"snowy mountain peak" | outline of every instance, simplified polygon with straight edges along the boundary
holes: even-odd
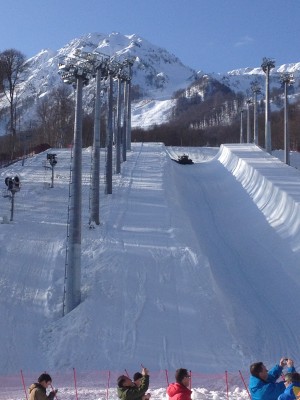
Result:
[[[224,73],[215,73],[209,74],[202,71],[197,72],[184,64],[174,55],[170,53],[165,49],[152,44],[137,34],[124,34],[117,32],[106,34],[94,32],[75,38],[57,51],[46,49],[42,50],[36,55],[26,61],[29,67],[19,88],[19,105],[26,104],[26,116],[23,117],[25,122],[26,118],[32,122],[37,119],[36,110],[39,99],[45,96],[56,87],[63,84],[58,72],[58,65],[61,59],[74,55],[76,49],[80,49],[87,52],[98,52],[113,56],[121,61],[127,58],[135,60],[132,70],[132,83],[134,96],[132,126],[146,128],[155,124],[160,124],[169,120],[174,106],[174,93],[181,89],[187,89],[188,93],[194,92],[190,88],[197,79],[205,74],[226,85],[233,91],[245,93],[249,92],[250,85],[253,80],[258,80],[262,87],[264,86],[264,74],[261,67],[249,67],[237,69]],[[292,72],[296,80],[300,78],[300,62],[292,64],[285,64],[271,70],[271,77],[275,78],[271,84],[280,85],[278,78],[281,72]],[[88,114],[93,111],[94,79],[85,89],[83,103]],[[7,100],[3,94],[0,97],[0,105],[2,110],[6,108],[7,113],[0,125],[0,135],[5,135],[9,118],[8,105]]]

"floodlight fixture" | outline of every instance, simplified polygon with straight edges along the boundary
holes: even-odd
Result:
[[[121,67],[117,73],[117,78],[121,80],[123,82],[128,81],[129,77],[128,72],[126,71],[122,68]]]
[[[268,58],[264,57],[262,62],[261,67],[265,73],[268,73],[271,69],[275,67],[275,60],[271,58]]]
[[[71,84],[75,85],[77,79],[82,77],[83,81],[83,85],[88,85],[89,81],[93,76],[94,70],[94,65],[89,62],[85,60],[77,59],[73,59],[67,58],[65,62],[60,62],[58,66],[61,77],[64,83]]]
[[[261,88],[260,84],[256,81],[252,81],[254,82],[251,82],[250,86],[252,93],[261,93]]]
[[[280,82],[283,84],[288,84],[286,85],[291,86],[295,81],[293,74],[286,72],[282,74],[281,74],[280,78]]]
[[[108,63],[108,73],[114,77],[116,77],[118,73],[120,68],[120,64],[114,60],[113,60]]]
[[[123,63],[124,63],[125,66],[129,66],[131,67],[134,63],[136,59],[132,57],[130,58],[126,58]]]

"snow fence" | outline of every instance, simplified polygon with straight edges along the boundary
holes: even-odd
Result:
[[[118,400],[117,396],[116,385],[117,377],[124,374],[132,377],[135,371],[103,371],[81,372],[74,369],[67,372],[56,372],[54,373],[47,371],[52,377],[52,387],[58,389],[57,400],[94,400],[98,399],[107,400]],[[248,382],[249,376],[248,372],[226,372],[219,374],[207,374],[190,371],[191,377],[191,385],[193,392],[192,399],[196,400],[204,398],[225,399],[231,398],[238,399],[244,398],[249,400],[249,395],[245,386]],[[29,397],[28,388],[32,382],[36,382],[39,375],[43,372],[31,373],[20,371],[19,375],[9,375],[0,377],[0,400],[25,400]],[[150,382],[149,391],[151,394],[151,399],[156,400],[166,399],[166,389],[169,383],[174,382],[175,371],[162,370],[150,373]]]
[[[265,216],[270,225],[284,238],[288,239],[292,246],[292,251],[300,251],[300,245],[300,172],[294,168],[285,164],[275,157],[264,151],[257,146],[252,144],[230,144],[221,146],[217,158],[233,175],[242,185]]]

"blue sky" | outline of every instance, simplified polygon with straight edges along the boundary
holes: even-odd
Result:
[[[0,51],[10,48],[15,48],[23,52],[29,58],[44,48],[57,50],[73,39],[90,32],[106,33],[117,32],[124,34],[137,34],[152,43],[166,49],[180,58],[183,63],[193,68],[207,72],[223,72],[242,67],[255,67],[260,65],[263,57],[273,57],[277,65],[300,62],[300,0],[149,0],[0,0],[1,10],[0,37]]]

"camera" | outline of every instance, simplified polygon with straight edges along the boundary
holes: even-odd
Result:
[[[286,365],[288,360],[288,358],[286,358],[283,360],[283,364]]]

